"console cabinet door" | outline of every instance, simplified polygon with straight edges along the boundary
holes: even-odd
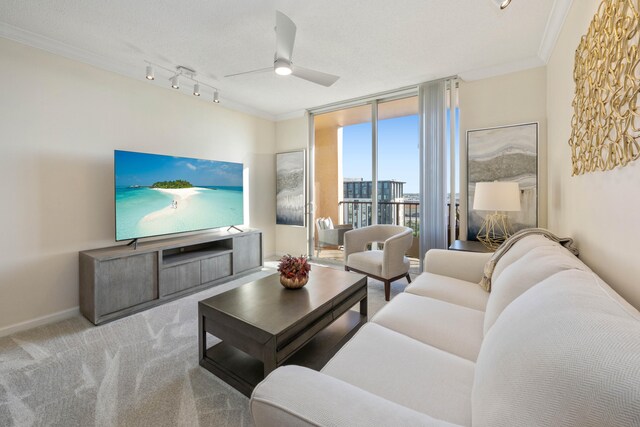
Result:
[[[201,270],[202,282],[205,283],[213,281],[221,278],[230,276],[232,274],[231,253],[203,260],[201,262]]]
[[[200,261],[195,261],[189,263],[162,269],[160,275],[160,295],[161,297],[175,293],[201,284],[201,272]]]
[[[157,287],[157,253],[153,252],[132,256],[107,260],[97,263],[95,273],[96,286],[95,295],[96,312],[98,317],[153,300],[158,298]]]
[[[251,269],[261,267],[262,265],[262,248],[261,233],[252,233],[242,236],[234,236],[233,258],[234,270],[234,275]]]

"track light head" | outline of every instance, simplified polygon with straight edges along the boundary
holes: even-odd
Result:
[[[165,71],[175,73],[169,79],[172,88],[176,89],[180,89],[180,77],[184,78],[194,83],[193,90],[193,96],[201,96],[200,86],[203,85],[214,90],[213,101],[215,103],[220,103],[219,92],[216,88],[206,83],[202,83],[196,79],[196,71],[192,69],[182,66],[177,66],[174,71],[157,64],[152,63],[148,61],[145,61],[147,65],[146,68],[146,78],[149,80],[155,80],[153,66]]]
[[[501,9],[499,10],[503,10],[507,8],[510,4],[512,0],[491,0]]]

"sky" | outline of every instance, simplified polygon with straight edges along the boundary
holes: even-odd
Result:
[[[218,161],[131,152],[117,150],[114,155],[116,187],[136,185],[149,186],[158,181],[170,181],[180,179],[188,181],[195,186],[243,186],[243,165],[239,163],[234,163]]]
[[[404,186],[404,193],[419,193],[419,124],[418,115],[412,115],[378,121],[378,180],[396,180],[406,182]],[[343,178],[361,178],[371,181],[371,123],[363,123],[343,127]],[[456,156],[459,156],[459,127],[456,128]],[[459,170],[456,175],[456,192],[459,193]],[[456,122],[459,123],[459,109],[456,109]]]
[[[405,182],[404,193],[419,193],[419,140],[418,115],[400,117],[378,121],[378,180],[397,180]],[[371,180],[371,123],[363,123],[343,127],[343,178],[362,178],[366,180]]]

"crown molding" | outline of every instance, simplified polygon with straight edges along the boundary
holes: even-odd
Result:
[[[84,49],[81,49],[36,33],[19,28],[0,21],[0,36],[13,41],[57,55],[127,77],[138,81],[163,87],[159,82],[150,83],[144,78],[143,73],[145,63],[141,58],[140,65],[129,65],[108,60],[103,56]],[[265,119],[271,121],[276,121],[276,116],[223,97],[222,104],[214,104],[220,107]],[[196,100],[203,102],[209,102],[200,97]],[[191,96],[190,92],[182,92],[183,94]],[[167,90],[171,89],[166,85]]]
[[[539,47],[538,55],[543,62],[547,64],[552,54],[572,4],[574,0],[555,0],[547,22],[541,43]]]
[[[275,121],[282,121],[299,118],[305,116],[307,110],[296,110],[298,111],[294,111],[277,115],[275,118]]]
[[[489,78],[534,68],[536,68],[546,65],[538,56],[534,56],[525,59],[495,66],[466,71],[458,74],[461,79],[465,81],[471,81]]]
[[[108,61],[103,57],[87,50],[81,49],[36,33],[13,26],[4,22],[0,22],[0,36],[28,46],[42,50],[103,69],[109,71],[121,74],[127,75],[127,69],[123,65]]]

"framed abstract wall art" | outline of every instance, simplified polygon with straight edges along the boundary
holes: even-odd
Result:
[[[305,226],[305,150],[276,153],[276,224],[282,225]]]
[[[520,211],[507,213],[513,232],[526,228],[537,227],[538,221],[537,209],[538,205],[538,123],[525,123],[491,128],[471,130],[467,131],[467,189],[468,193],[467,240],[477,240],[477,234],[483,222],[485,212],[473,210],[475,187],[476,182],[507,181],[513,181],[518,182],[520,191]]]

